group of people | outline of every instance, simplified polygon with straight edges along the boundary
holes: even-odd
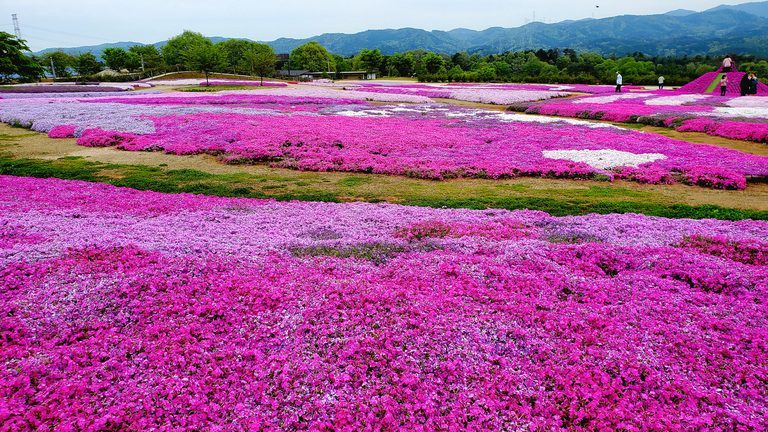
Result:
[[[753,73],[746,74],[745,72],[740,83],[740,90],[741,96],[752,95],[757,95],[758,81],[757,76]],[[720,92],[721,96],[726,96],[728,85],[728,72],[735,71],[735,63],[731,57],[727,56],[722,62],[722,70],[723,74],[720,81]],[[623,78],[620,72],[616,72],[616,93],[622,93]],[[658,87],[660,90],[664,88],[665,82],[665,76],[659,76],[658,81]]]
[[[757,93],[758,81],[757,77],[753,72],[748,74],[744,74],[740,83],[740,90],[741,96],[750,95],[756,95]]]
[[[740,96],[755,95],[757,94],[758,80],[756,74],[752,73],[745,73],[740,82]],[[722,63],[722,72],[724,72],[721,78],[720,83],[721,96],[726,96],[728,84],[728,76],[724,73],[735,71],[735,62],[730,56],[726,56]]]
[[[753,95],[757,94],[758,81],[757,76],[753,73],[746,74],[745,72],[740,82],[740,96]],[[728,82],[728,78],[727,74],[723,74],[720,81],[720,96],[726,96],[727,92]]]

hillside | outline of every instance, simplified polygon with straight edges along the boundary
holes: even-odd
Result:
[[[623,55],[635,52],[642,52],[649,55],[719,55],[731,52],[764,56],[768,56],[768,1],[731,6],[725,5],[702,12],[675,10],[665,14],[640,16],[628,15],[600,19],[572,20],[551,24],[536,22],[514,28],[492,27],[481,31],[461,28],[448,31],[429,31],[413,28],[369,30],[353,34],[329,33],[305,39],[281,38],[268,43],[279,53],[286,53],[309,41],[317,41],[336,54],[353,55],[366,48],[378,48],[385,54],[421,49],[449,54],[461,51],[490,54],[513,50],[563,48],[594,51],[604,55]],[[98,56],[107,47],[126,47],[136,43],[130,42],[119,42],[110,44],[62,49],[68,53],[92,52]],[[212,37],[213,42],[227,40],[222,37]],[[159,47],[165,44],[164,40],[154,44]]]

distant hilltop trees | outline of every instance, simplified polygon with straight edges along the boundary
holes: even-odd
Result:
[[[626,84],[654,84],[662,74],[668,85],[684,84],[706,72],[713,71],[721,58],[709,56],[681,57],[650,57],[638,52],[625,57],[605,56],[590,52],[581,52],[571,49],[528,50],[485,55],[462,52],[449,55],[420,50],[384,55],[377,49],[363,49],[355,56],[343,56],[331,53],[318,42],[309,42],[294,49],[288,54],[278,56],[269,45],[241,39],[230,39],[215,43],[198,32],[185,31],[171,39],[159,49],[152,45],[135,45],[127,48],[106,48],[98,58],[90,53],[71,55],[61,51],[48,52],[38,57],[29,55],[25,42],[0,31],[0,49],[10,53],[8,61],[2,63],[0,78],[4,81],[34,81],[44,76],[68,79],[76,76],[90,79],[129,80],[175,71],[196,71],[208,75],[214,72],[248,75],[262,78],[275,76],[278,69],[304,70],[323,73],[332,78],[344,71],[368,71],[387,77],[414,77],[426,82],[523,82],[596,84],[613,82],[616,71],[621,71]],[[734,55],[741,70],[754,72],[759,76],[768,76],[768,61],[756,57]]]

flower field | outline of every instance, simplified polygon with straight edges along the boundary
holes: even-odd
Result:
[[[272,81],[266,80],[262,83],[261,81],[247,80],[221,79],[212,79],[207,80],[207,84],[213,86],[229,86],[282,87],[287,87],[286,83],[278,81]],[[165,80],[161,79],[157,79],[146,81],[147,85],[156,86],[202,86],[206,86],[206,80],[195,78],[193,79],[169,79]]]
[[[0,100],[0,121],[48,133],[51,138],[77,137],[79,145],[95,147],[111,146],[130,151],[160,151],[182,155],[205,153],[217,155],[229,163],[268,163],[276,167],[316,171],[341,171],[401,175],[432,179],[466,177],[489,178],[510,178],[522,176],[610,180],[616,178],[655,184],[681,183],[724,189],[745,189],[748,178],[768,176],[768,158],[716,147],[689,143],[661,136],[619,129],[608,125],[463,108],[434,103],[431,98],[418,94],[385,93],[306,86],[208,94],[166,93],[156,94],[136,93],[123,96],[73,98],[55,97]],[[633,104],[651,110],[668,108],[669,99],[656,98],[656,105]],[[629,94],[622,101],[651,101],[645,94]],[[614,103],[614,96],[594,96],[599,102]],[[590,106],[597,102],[586,104],[572,102],[571,106]],[[529,99],[544,98],[548,90],[543,93]],[[740,112],[754,108],[739,106]]]
[[[602,120],[627,123],[642,123],[673,128],[682,132],[701,132],[726,138],[759,142],[768,142],[768,97],[760,96],[735,97],[731,96],[722,97],[709,94],[693,94],[674,91],[655,91],[657,92],[627,93],[620,95],[598,95],[565,100],[556,100],[530,104],[526,103],[514,106],[515,110],[536,114]]]
[[[412,84],[393,84],[385,85],[364,83],[362,84],[346,85],[342,88],[346,90],[385,94],[415,95],[430,98],[439,98],[495,105],[509,105],[515,103],[544,100],[569,96],[572,88],[541,85],[446,85]]]
[[[768,223],[755,221],[673,220],[629,214],[556,218],[540,212],[445,210],[378,204],[326,204],[159,194],[75,181],[0,176],[0,330],[0,423],[5,430],[143,430],[152,428],[198,430],[754,430],[767,429],[768,323],[764,300],[768,290]]]

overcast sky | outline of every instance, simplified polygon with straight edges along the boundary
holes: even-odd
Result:
[[[152,43],[166,39],[188,28],[210,36],[240,37],[266,41],[282,37],[303,38],[327,32],[353,33],[369,29],[412,27],[430,30],[448,30],[461,27],[481,30],[493,26],[516,27],[534,19],[549,23],[570,19],[597,18],[628,14],[655,14],[681,8],[701,11],[721,4],[737,4],[749,1],[709,0],[587,0],[355,0],[272,0],[268,1],[200,0],[65,0],[0,0],[0,31],[13,32],[11,13],[18,14],[22,35],[34,51],[50,47],[69,47],[121,41]]]

